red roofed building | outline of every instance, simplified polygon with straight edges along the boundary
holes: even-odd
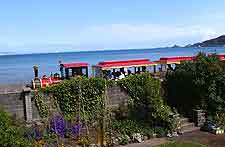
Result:
[[[69,79],[71,77],[78,75],[84,76],[88,77],[88,63],[80,62],[76,62],[78,63],[61,63],[60,66],[61,77],[64,78]]]

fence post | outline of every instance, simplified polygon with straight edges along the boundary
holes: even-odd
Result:
[[[206,120],[205,116],[205,112],[204,111],[199,109],[200,110],[197,109],[192,110],[194,111],[193,118],[194,121],[196,126],[199,127],[203,125]]]
[[[24,103],[25,107],[24,105],[25,111],[25,119],[27,122],[31,122],[32,120],[32,107],[31,96],[32,98],[31,93],[31,88],[27,87],[24,87],[23,89],[24,99]]]

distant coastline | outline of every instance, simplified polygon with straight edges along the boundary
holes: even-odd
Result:
[[[67,53],[85,53],[90,52],[88,53],[95,52],[105,52],[120,51],[131,51],[146,50],[152,50],[156,49],[171,48],[171,49],[174,47],[159,47],[155,48],[127,48],[111,49],[101,49],[91,50],[79,51],[81,50],[77,51],[73,50],[73,51],[52,52],[47,52],[49,53],[44,52],[36,53],[37,52],[33,53],[23,53],[7,52],[0,52],[0,56],[8,56],[23,55],[37,55],[41,54],[39,55],[46,54],[52,54]],[[182,48],[184,47],[179,47]]]
[[[7,52],[0,52],[0,56],[17,55],[27,55],[32,54],[30,55],[37,54],[49,54],[66,53],[75,53],[84,52],[82,53],[90,52],[88,53],[97,52],[103,52],[120,51],[129,51],[146,50],[152,50],[157,49],[172,48],[170,49],[177,48],[201,48],[205,47],[210,48],[221,47],[225,47],[225,35],[223,35],[216,38],[213,38],[205,41],[192,44],[184,45],[186,46],[181,46],[176,44],[172,46],[168,47],[164,47],[148,48],[117,48],[112,49],[108,48],[109,49],[103,48],[103,49],[87,50],[81,51],[83,50],[77,50],[71,49],[72,51],[65,51],[47,52],[49,53],[44,52],[36,53],[38,52],[30,53],[25,53]],[[66,46],[65,49],[69,50],[68,49]]]
[[[189,46],[180,46],[176,45],[178,46],[166,47],[149,48],[130,48],[114,49],[102,49],[92,50],[78,51],[74,51],[58,52],[47,52],[49,53],[44,52],[36,53],[37,52],[33,53],[23,53],[7,52],[0,52],[0,56],[17,56],[32,55],[36,55],[53,54],[57,54],[61,53],[59,54],[76,53],[89,53],[104,52],[121,51],[132,51],[145,50],[149,50],[166,49],[180,49],[178,48],[182,49],[197,48],[203,48],[205,47],[201,47],[193,46],[195,47]],[[208,48],[225,47],[225,46],[209,46],[211,47],[206,47]]]

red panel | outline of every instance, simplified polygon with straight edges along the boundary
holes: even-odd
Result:
[[[98,62],[100,63],[96,66],[102,67],[100,68],[104,68],[108,67],[106,68],[115,67],[128,66],[132,66],[137,65],[135,66],[142,65],[154,65],[157,63],[152,62],[148,59],[140,59],[138,60],[124,60],[110,61]]]
[[[157,62],[174,62],[187,61],[191,61],[195,59],[195,56],[181,56],[177,57],[169,57],[159,58],[161,59]]]
[[[58,83],[62,81],[60,78],[56,78],[52,77],[50,78],[52,82],[52,84]]]
[[[60,65],[66,68],[72,68],[75,67],[73,68],[78,67],[88,67],[88,63],[85,63],[82,62],[78,63],[70,63],[62,64]]]
[[[54,84],[58,83],[62,81],[60,78],[48,77],[44,77],[41,79],[42,85],[42,87],[46,87],[51,85]]]
[[[218,55],[217,55],[220,60],[225,60],[225,54],[220,54]]]
[[[42,87],[50,86],[52,84],[50,78],[46,77],[44,77],[41,79]]]
[[[194,60],[195,57],[193,56],[181,56],[179,57],[165,57],[167,58],[163,57],[165,58],[160,58],[160,61],[187,61]]]

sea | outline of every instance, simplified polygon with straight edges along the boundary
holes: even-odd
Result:
[[[184,56],[190,56],[195,55],[199,52],[212,53],[225,53],[225,47],[211,47],[209,48],[165,48],[143,49],[137,49],[117,50],[95,51],[74,52],[56,53],[31,54],[15,55],[0,55],[0,85],[9,84],[27,84],[34,78],[33,67],[36,64],[39,68],[39,76],[45,75],[49,75],[52,73],[59,73],[59,61],[62,61],[63,63],[80,62],[88,62],[90,67],[95,64],[101,61],[115,60],[149,58],[152,61],[158,60],[161,57]],[[91,72],[91,68],[89,68],[89,73]]]

